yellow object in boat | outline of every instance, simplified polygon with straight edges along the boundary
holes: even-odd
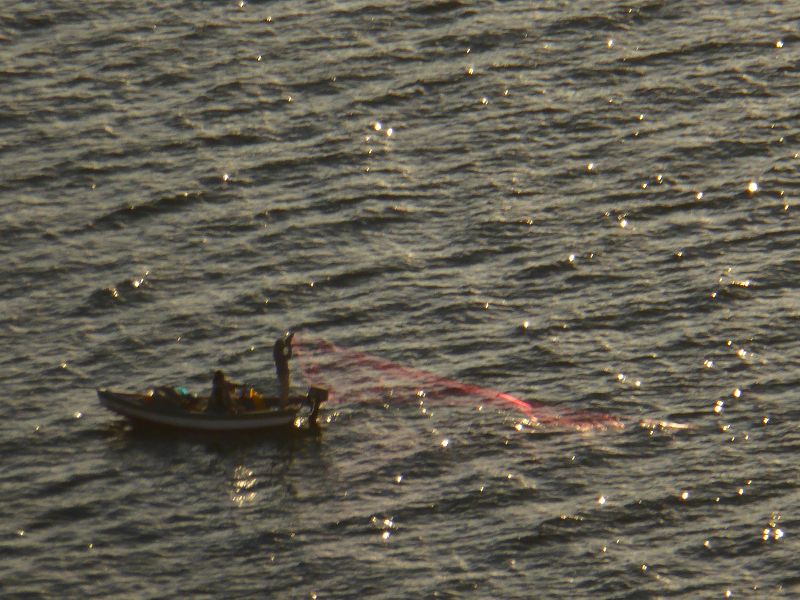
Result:
[[[266,406],[263,396],[254,389],[250,388],[248,392],[248,397],[253,403],[254,410],[265,410]]]

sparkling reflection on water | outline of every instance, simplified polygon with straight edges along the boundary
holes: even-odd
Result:
[[[3,591],[8,595],[159,597],[604,597],[795,597],[800,591],[795,538],[798,348],[797,87],[798,38],[790,6],[759,2],[738,6],[707,0],[692,4],[538,3],[233,3],[169,6],[126,2],[107,8],[28,3],[0,8],[0,348],[4,387],[1,486],[5,519]],[[373,358],[359,374],[329,365],[340,391],[323,413],[321,435],[201,437],[135,430],[98,407],[94,387],[140,389],[164,383],[206,392],[215,367],[261,389],[273,388],[270,342],[289,326]]]

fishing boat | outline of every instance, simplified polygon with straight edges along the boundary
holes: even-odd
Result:
[[[312,386],[305,396],[291,396],[286,404],[282,406],[278,398],[265,397],[250,389],[247,395],[236,399],[232,411],[218,413],[207,410],[208,398],[194,395],[181,388],[159,388],[142,393],[126,393],[103,389],[97,389],[98,399],[102,405],[136,423],[196,431],[217,432],[236,432],[295,427],[299,428],[306,422],[311,428],[316,426],[320,405],[328,399],[327,389]]]

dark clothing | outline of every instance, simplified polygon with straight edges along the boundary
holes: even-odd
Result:
[[[226,407],[225,390],[221,388],[214,388],[209,399],[208,406],[208,411],[216,413],[221,413],[226,412]]]
[[[211,394],[208,403],[208,410],[217,413],[224,413],[229,411],[231,407],[231,393],[233,386],[225,377],[221,371],[217,371],[214,376]]]
[[[284,337],[277,340],[274,345],[273,354],[279,384],[281,405],[285,405],[288,401],[290,384],[290,374],[288,361],[292,358],[292,343],[293,333],[289,333]]]
[[[288,360],[292,358],[292,351],[291,338],[284,337],[277,340],[274,346],[273,355],[277,373],[279,380],[283,377],[288,376],[289,372]]]

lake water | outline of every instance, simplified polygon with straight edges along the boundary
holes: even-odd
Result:
[[[800,15],[797,2],[425,1],[103,3],[5,2],[0,9],[0,368],[2,372],[0,588],[4,597],[267,598],[792,598],[800,595],[800,486],[796,456],[800,446],[800,202]],[[214,368],[266,390],[273,385],[271,342],[289,327],[363,357],[384,392],[346,393],[358,367],[347,362],[329,370],[340,388],[323,412],[321,434],[211,438],[135,429],[97,404],[96,387],[135,390],[166,383],[207,393]],[[533,419],[514,404],[454,393],[423,394],[433,376],[530,401]],[[382,379],[378,361],[403,379],[404,388]],[[599,426],[616,417],[625,428]]]

